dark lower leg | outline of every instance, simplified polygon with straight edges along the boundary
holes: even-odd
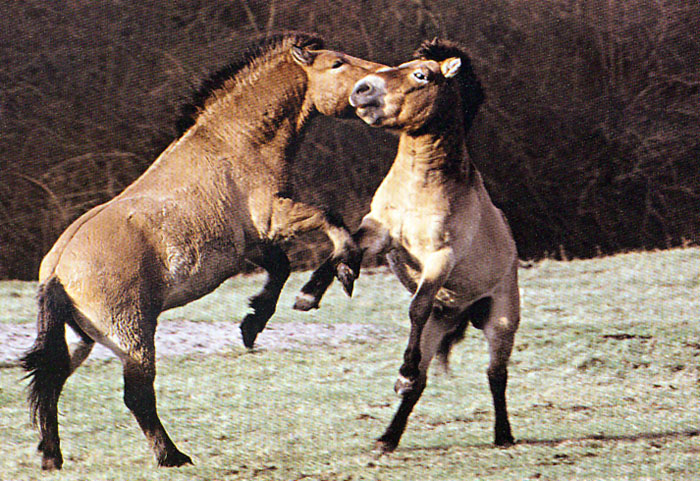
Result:
[[[329,257],[313,272],[311,277],[298,294],[293,309],[304,311],[318,308],[321,299],[332,282],[334,277],[338,278],[347,294],[351,297],[355,280],[359,277],[361,265],[366,248],[361,245],[371,237],[371,233],[362,228],[352,235],[353,240],[360,248],[352,249]]]
[[[410,381],[415,381],[420,373],[419,368],[421,357],[419,341],[422,329],[418,326],[412,324],[408,345],[404,353],[403,363],[399,369],[399,374]]]
[[[330,257],[314,271],[311,277],[303,287],[298,295],[293,309],[307,311],[313,309],[318,308],[321,299],[332,282],[335,274],[335,267],[332,259]]]
[[[38,451],[42,453],[42,470],[48,470],[61,469],[63,462],[60,446],[59,430],[58,423],[58,402],[62,388],[68,376],[68,368],[57,371],[55,378],[45,381],[45,388],[41,399],[37,400],[36,408],[37,420],[41,438],[38,447]]]
[[[489,384],[493,399],[495,414],[495,444],[500,446],[509,445],[514,443],[514,439],[512,435],[508,417],[506,402],[507,372],[506,368],[490,370],[489,368],[488,374]]]
[[[57,411],[56,403],[45,412],[40,413],[41,420],[40,424],[41,439],[37,450],[42,453],[42,470],[48,470],[61,469],[63,462],[60,446],[60,442],[58,430]]]
[[[418,378],[420,371],[419,367],[421,360],[421,338],[423,333],[423,329],[432,311],[432,297],[426,296],[420,296],[419,293],[414,298],[409,309],[409,314],[411,322],[411,327],[408,344],[404,354],[404,360],[402,365],[399,370],[400,375],[407,381],[405,389],[412,389],[412,386]],[[397,383],[397,392],[399,392],[399,387]],[[401,383],[401,378],[398,383]]]
[[[190,458],[178,450],[167,434],[161,423],[157,414],[155,393],[153,386],[153,378],[131,373],[125,373],[125,382],[124,399],[126,406],[130,409],[148,440],[154,453],[159,466],[179,466],[192,463]]]
[[[421,377],[414,383],[413,387],[407,394],[403,396],[400,405],[391,422],[383,434],[377,441],[377,448],[384,452],[391,452],[397,447],[404,431],[409,417],[415,405],[418,401],[425,387],[426,381],[425,377]]]
[[[250,305],[254,311],[245,316],[240,326],[244,344],[247,348],[252,348],[257,335],[264,329],[268,321],[275,312],[278,300],[283,287],[290,274],[290,265],[287,256],[279,246],[269,245],[264,249],[262,258],[256,263],[267,271],[268,277],[262,291],[250,299]]]

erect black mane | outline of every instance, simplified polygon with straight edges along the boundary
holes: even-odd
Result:
[[[246,49],[239,60],[233,62],[214,72],[201,82],[199,86],[191,95],[191,100],[183,105],[180,110],[180,117],[176,124],[178,137],[182,135],[195,123],[198,116],[213,93],[223,87],[225,83],[254,61],[269,52],[287,43],[302,48],[323,49],[323,39],[318,35],[300,32],[284,32],[267,37],[257,42]]]
[[[461,61],[461,66],[456,78],[459,82],[463,110],[465,131],[468,131],[477,112],[485,97],[481,84],[473,70],[469,56],[459,45],[454,42],[436,39],[424,41],[421,45],[414,53],[414,58],[420,58],[440,62],[449,58],[458,57]]]

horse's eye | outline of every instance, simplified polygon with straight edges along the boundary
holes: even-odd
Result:
[[[422,83],[424,83],[428,81],[428,78],[422,71],[418,70],[413,73],[413,77],[417,80]]]
[[[341,59],[336,59],[332,65],[331,67],[332,69],[336,69],[344,65],[344,61]]]

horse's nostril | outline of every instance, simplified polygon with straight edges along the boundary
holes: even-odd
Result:
[[[365,82],[356,86],[354,94],[358,95],[362,95],[363,96],[368,95],[372,92],[372,87],[370,83],[369,82]]]
[[[360,80],[354,87],[349,100],[352,107],[365,107],[376,104],[382,90],[382,86],[377,84],[377,79],[370,77],[369,78]]]

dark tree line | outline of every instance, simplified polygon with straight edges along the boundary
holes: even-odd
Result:
[[[532,2],[509,0],[477,0],[466,2],[415,0],[226,0],[110,0],[28,0],[0,5],[0,278],[36,278],[39,261],[65,227],[84,211],[111,198],[137,177],[174,138],[179,108],[208,72],[230,62],[256,38],[283,29],[314,31],[324,36],[329,47],[392,65],[407,60],[423,39],[437,36],[458,41],[468,48],[487,97],[470,133],[469,146],[494,198],[509,217],[522,257],[560,256],[585,257],[639,248],[662,248],[700,241],[700,7],[697,0],[631,0],[623,2],[596,0],[555,0]],[[354,121],[315,120],[297,159],[294,181],[301,198],[338,209],[353,226],[367,210],[372,193],[387,170],[395,152],[395,138]],[[289,246],[296,267],[314,266],[328,249],[321,236],[309,236]]]

